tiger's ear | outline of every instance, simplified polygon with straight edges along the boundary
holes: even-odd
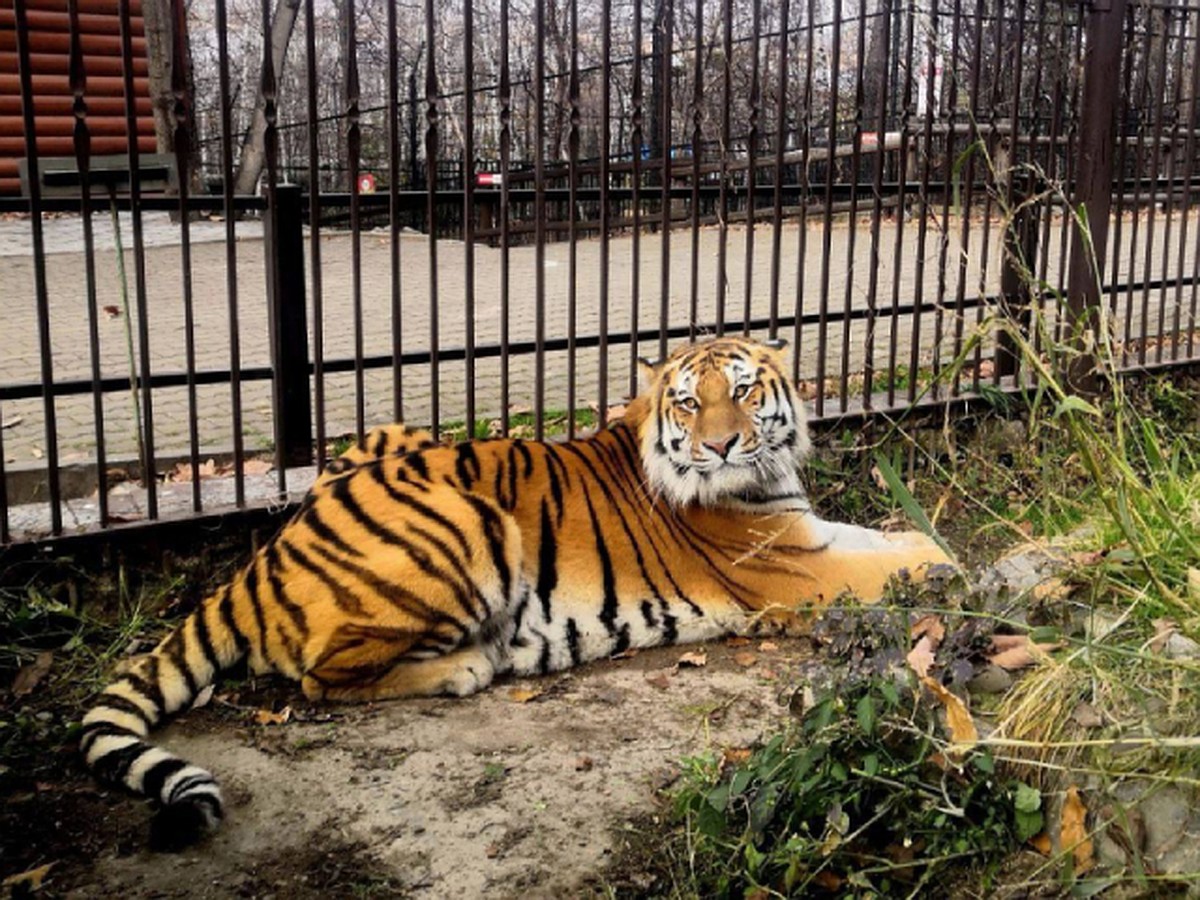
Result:
[[[645,357],[638,357],[637,361],[642,383],[642,390],[648,389],[653,383],[658,375],[662,362],[652,362]]]

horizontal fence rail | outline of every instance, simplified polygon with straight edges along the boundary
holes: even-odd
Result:
[[[0,155],[20,162],[0,172],[0,280],[6,293],[0,375],[0,544],[293,500],[331,457],[371,426],[400,419],[452,438],[498,434],[556,438],[603,426],[637,390],[637,360],[711,334],[788,338],[791,367],[818,425],[1021,391],[1033,381],[1001,322],[1024,328],[1036,348],[1074,337],[1081,322],[1107,330],[1122,369],[1151,370],[1200,362],[1196,322],[1200,244],[1197,98],[1200,94],[1200,8],[1119,0],[1100,6],[1050,0],[560,0],[428,0],[401,8],[392,0],[0,0]],[[1118,87],[1116,101],[1087,107],[1104,70]],[[1090,249],[1078,224],[1079,209],[1102,210]],[[1094,261],[1100,280],[1080,294],[1079,260]]]

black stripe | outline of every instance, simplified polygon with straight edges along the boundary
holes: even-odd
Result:
[[[631,643],[629,622],[624,622],[617,631],[615,642],[610,654],[618,654],[623,652],[628,649]]]
[[[394,502],[401,504],[434,521],[453,535],[463,554],[468,559],[472,559],[473,551],[462,530],[459,526],[433,507],[403,492],[388,482],[386,477],[382,470],[377,469],[372,471],[372,476]]]
[[[561,527],[563,520],[564,510],[562,485],[559,477],[558,468],[562,466],[562,462],[554,448],[548,445],[542,445],[547,457],[546,462],[551,495],[555,505],[556,522]]]
[[[481,474],[481,466],[473,445],[471,441],[462,441],[457,446],[456,471],[460,483],[463,488],[469,490]]]
[[[216,785],[215,779],[209,773],[197,773],[181,780],[175,784],[169,797],[165,799],[165,803],[172,803],[186,798],[188,793],[198,787],[205,785]],[[207,793],[200,796],[213,796]]]
[[[314,505],[305,516],[305,523],[318,537],[335,546],[343,553],[353,556],[362,556],[361,551],[349,544],[323,521]],[[339,486],[347,483],[346,478],[333,483]]]
[[[648,600],[643,600],[640,606],[644,621],[648,628],[652,630],[656,628],[658,624],[654,612],[654,608],[652,602]]]
[[[160,712],[165,712],[165,705],[163,695],[157,680],[157,660],[150,656],[146,664],[146,668],[151,668],[154,674],[145,678],[137,673],[131,672],[124,673],[117,679],[117,683],[124,682],[132,689],[141,695],[152,704],[155,709]],[[154,665],[150,665],[151,661]]]
[[[513,441],[512,446],[521,457],[524,463],[523,477],[527,479],[530,478],[533,472],[533,459],[528,447],[523,440],[517,439]]]
[[[142,741],[138,740],[126,747],[111,751],[98,759],[92,766],[92,770],[98,778],[107,782],[120,785],[130,768],[142,754],[149,750],[150,746]]]
[[[557,570],[557,543],[547,501],[543,497],[541,505],[541,519],[539,537],[538,571],[536,593],[541,603],[544,620],[549,623],[551,616],[551,597],[558,581]]]
[[[167,658],[181,673],[187,685],[190,700],[198,692],[197,680],[195,676],[187,662],[186,643],[183,626],[180,626],[171,634],[157,651]]]
[[[375,457],[381,458],[385,455],[388,448],[389,438],[389,434],[387,429],[381,428],[376,431],[375,443],[372,452]]]
[[[403,457],[404,463],[421,479],[425,481],[429,481],[429,472],[427,463],[421,452],[410,452]]]
[[[584,485],[584,494],[595,540],[596,548],[601,564],[604,599],[599,618],[609,632],[614,634],[618,610],[618,601],[615,588],[615,574],[609,552],[587,486]]]
[[[206,619],[208,606],[211,600],[205,600],[193,614],[197,642],[202,653],[212,668],[214,675],[222,670],[221,662],[212,643]]]
[[[506,599],[511,595],[513,574],[510,569],[505,554],[503,527],[499,516],[487,502],[473,495],[463,495],[464,500],[472,506],[484,524],[484,530],[493,562],[501,581],[503,594]]]
[[[246,599],[253,611],[258,633],[257,638],[259,654],[262,660],[270,659],[267,652],[267,628],[261,603],[258,597],[258,584],[259,576],[257,570],[259,559],[255,558],[248,566],[243,578],[243,588]]]
[[[581,664],[581,652],[579,644],[579,631],[576,622],[574,618],[568,618],[565,627],[567,644],[573,666],[577,666]]]
[[[287,552],[293,561],[316,577],[328,590],[334,603],[343,611],[360,616],[364,611],[361,599],[354,592],[331,577],[324,567],[311,560],[300,548],[281,538],[279,542],[283,550]]]
[[[175,758],[166,758],[150,767],[143,776],[143,792],[148,796],[161,799],[163,785],[169,777],[177,773],[188,765],[183,759]]]
[[[509,446],[507,469],[508,469],[508,491],[507,504],[503,507],[509,511],[515,508],[517,501],[517,493],[518,489],[517,478],[516,444],[515,442]]]
[[[101,721],[88,724],[82,728],[79,741],[80,752],[86,757],[89,752],[94,741],[100,737],[105,736],[134,737],[140,739],[137,733],[123,726],[107,721]]]
[[[224,592],[219,604],[219,610],[222,623],[234,640],[238,651],[238,658],[242,657],[248,652],[250,645],[248,638],[240,629],[237,624],[233,612],[233,592],[231,584],[223,588]]]
[[[95,705],[97,709],[107,708],[132,715],[144,722],[148,727],[152,727],[155,723],[146,713],[141,706],[121,695],[105,692],[98,699]]]
[[[284,609],[301,639],[307,638],[310,632],[305,611],[301,606],[288,597],[283,583],[279,576],[281,567],[278,546],[278,539],[265,550],[265,556],[268,578],[276,602]]]

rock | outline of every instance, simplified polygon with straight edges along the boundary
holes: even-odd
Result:
[[[1162,650],[1163,655],[1171,659],[1193,659],[1200,658],[1200,644],[1193,640],[1175,631],[1168,638]]]
[[[967,683],[968,690],[973,694],[996,694],[1005,692],[1013,685],[1013,677],[1002,668],[994,664],[989,663],[971,678]]]

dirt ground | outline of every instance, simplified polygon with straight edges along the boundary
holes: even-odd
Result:
[[[64,747],[63,778],[5,798],[0,816],[7,835],[0,843],[0,876],[55,862],[37,896],[85,898],[402,896],[411,897],[561,897],[605,895],[631,875],[612,868],[619,835],[629,836],[634,822],[661,810],[662,792],[676,780],[679,759],[709,750],[744,747],[778,726],[813,654],[808,640],[733,642],[648,651],[541,679],[505,681],[472,698],[404,701],[361,706],[310,705],[291,683],[225,684],[205,708],[192,710],[156,735],[163,745],[214,771],[225,788],[229,817],[220,833],[183,855],[155,854],[146,849],[150,809],[139,801],[97,786]],[[255,717],[289,706],[292,714],[285,724],[260,724]],[[678,665],[688,652],[703,654],[704,666]]]

